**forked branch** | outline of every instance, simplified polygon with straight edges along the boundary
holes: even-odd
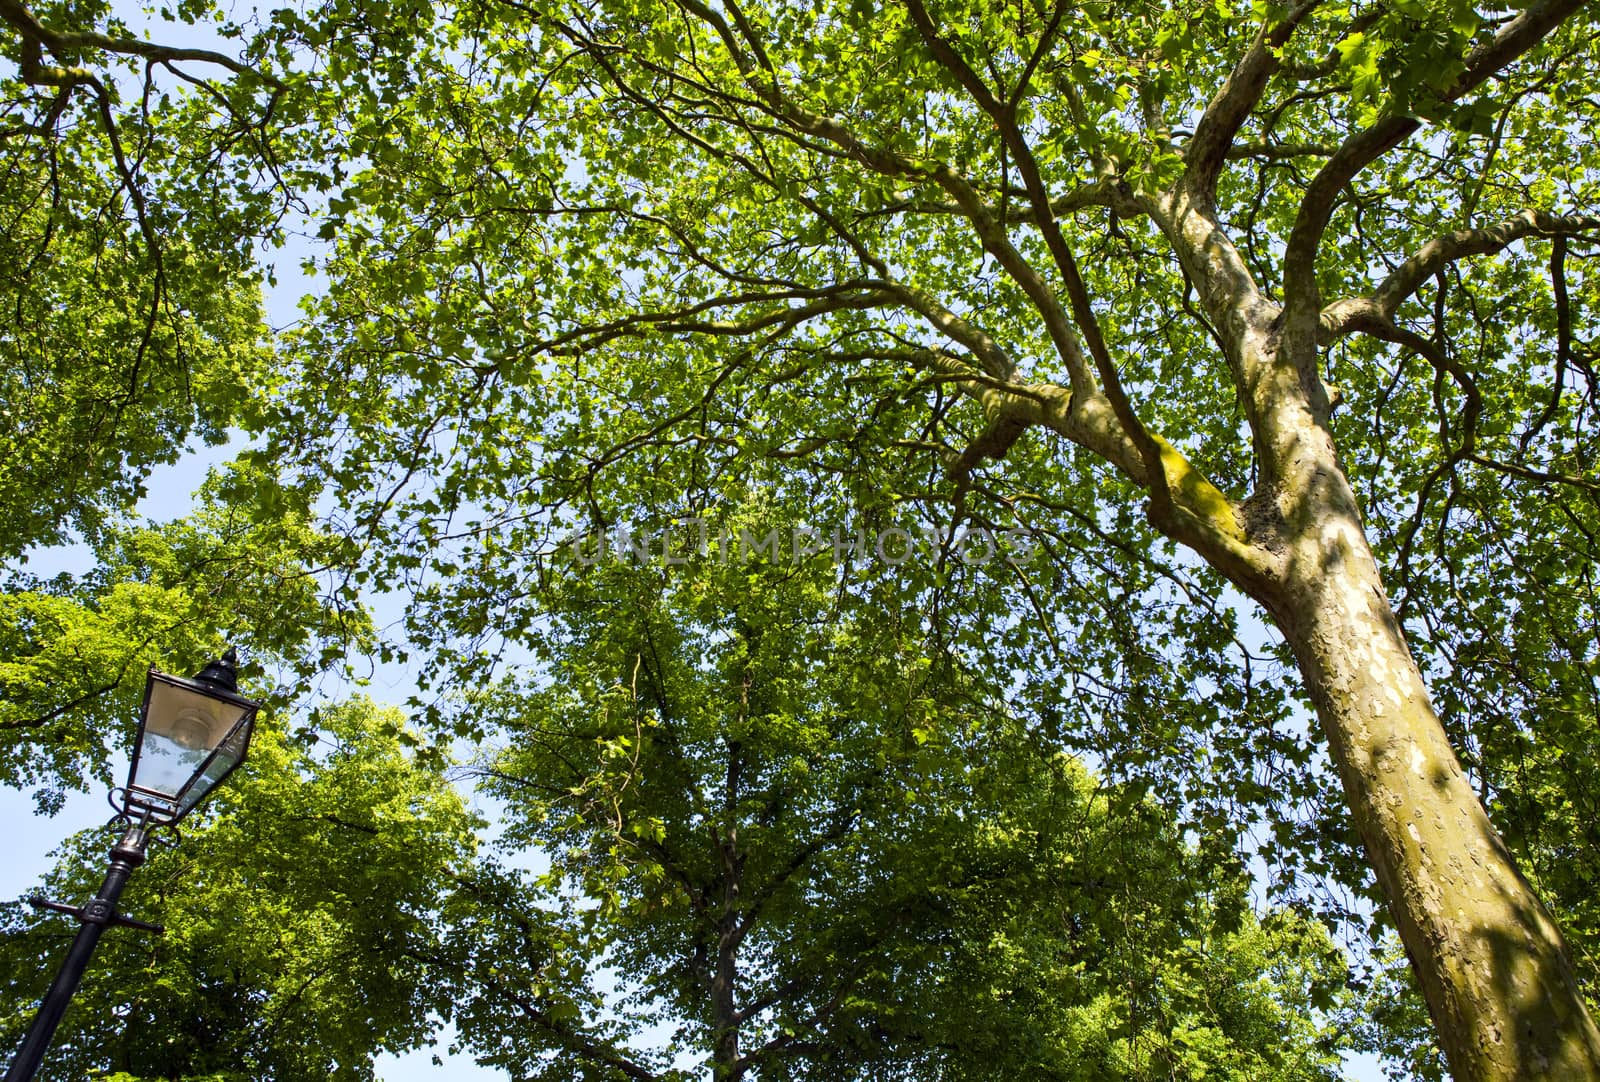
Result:
[[[1307,307],[1317,302],[1315,274],[1316,257],[1339,195],[1360,172],[1422,127],[1422,120],[1409,112],[1387,111],[1374,123],[1349,137],[1307,186],[1288,242],[1284,262],[1284,286],[1286,305],[1291,314],[1304,314]],[[1504,26],[1490,40],[1471,50],[1464,58],[1462,70],[1451,85],[1436,94],[1439,104],[1453,104],[1538,44],[1585,4],[1585,0],[1537,0]]]

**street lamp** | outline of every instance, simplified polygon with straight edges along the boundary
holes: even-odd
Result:
[[[110,867],[96,897],[80,908],[34,898],[33,905],[74,915],[83,923],[5,1077],[5,1082],[31,1082],[104,929],[113,924],[162,933],[165,929],[118,914],[116,904],[131,873],[144,862],[149,832],[155,827],[175,824],[204,800],[245,758],[258,704],[237,694],[237,655],[232,648],[190,680],[150,669],[127,786],[117,791],[123,795],[118,818],[128,824],[122,837],[110,851]]]

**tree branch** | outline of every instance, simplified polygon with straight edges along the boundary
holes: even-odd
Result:
[[[274,87],[282,86],[278,80],[223,54],[209,50],[168,46],[129,38],[119,38],[94,32],[73,32],[52,30],[41,23],[26,6],[17,0],[0,0],[0,19],[4,19],[26,40],[42,46],[58,57],[70,51],[83,49],[118,55],[135,56],[158,62],[192,61],[217,65],[235,73],[255,75]]]
[[[1433,239],[1407,258],[1369,296],[1340,299],[1323,308],[1319,339],[1326,343],[1357,330],[1369,330],[1393,320],[1401,304],[1448,264],[1468,257],[1495,253],[1524,237],[1555,237],[1600,232],[1600,217],[1588,215],[1561,216],[1530,209],[1497,223],[1480,228],[1459,230]]]
[[[1422,118],[1388,112],[1370,126],[1348,138],[1308,185],[1288,241],[1284,262],[1284,286],[1286,305],[1292,319],[1319,305],[1314,269],[1321,239],[1334,210],[1338,195],[1360,171],[1422,127]],[[1568,17],[1584,6],[1586,0],[1537,0],[1486,42],[1467,54],[1463,69],[1453,84],[1438,95],[1440,103],[1454,103],[1543,40]]]
[[[1188,178],[1195,191],[1205,193],[1208,200],[1214,197],[1221,166],[1228,157],[1235,137],[1261,96],[1271,76],[1278,68],[1282,48],[1298,26],[1319,4],[1322,0],[1307,0],[1288,12],[1283,21],[1273,26],[1263,25],[1251,46],[1235,66],[1202,115],[1185,151]]]

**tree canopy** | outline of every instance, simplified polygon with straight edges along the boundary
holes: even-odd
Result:
[[[373,1051],[413,1044],[441,1016],[476,1057],[519,1078],[682,1079],[704,1063],[717,1079],[1332,1078],[1349,1040],[1345,960],[1319,924],[1290,908],[1255,914],[1245,873],[1227,844],[1185,839],[1173,814],[1136,789],[1099,783],[1003,703],[926,652],[917,619],[853,594],[859,583],[817,553],[805,565],[704,563],[671,578],[637,567],[598,566],[563,589],[542,642],[557,663],[534,687],[501,686],[461,707],[491,721],[501,748],[476,769],[504,809],[503,850],[546,853],[548,869],[537,877],[473,852],[469,819],[431,760],[407,755],[398,716],[358,702],[322,713],[303,748],[269,728],[251,759],[251,773],[205,824],[141,871],[132,907],[173,927],[165,940],[125,935],[101,958],[51,1062],[58,1076],[368,1078]],[[21,1023],[61,941],[57,917],[12,917],[11,969],[34,976],[10,991],[11,1017]],[[50,889],[86,890],[82,835]]]
[[[107,524],[100,529],[89,572],[46,579],[19,572],[6,577],[0,600],[0,781],[32,789],[42,808],[58,807],[67,790],[109,784],[112,753],[131,747],[147,670],[152,665],[186,674],[198,671],[230,638],[249,652],[264,685],[258,694],[279,708],[300,697],[303,684],[328,668],[348,648],[371,642],[372,628],[365,612],[329,603],[314,570],[342,545],[300,518],[282,513],[263,523],[211,503],[187,520],[157,525]]]
[[[1333,1015],[1343,996],[1344,964],[1321,929],[1290,910],[1257,919],[1245,897],[1246,879],[1228,847],[1185,842],[1172,814],[1135,790],[1100,784],[988,690],[927,653],[920,619],[861,594],[860,569],[841,571],[823,552],[807,560],[703,561],[666,572],[604,563],[564,581],[540,645],[559,661],[538,688],[500,688],[487,708],[506,744],[486,765],[488,789],[505,801],[509,842],[551,853],[546,888],[588,900],[565,921],[572,942],[614,971],[622,1031],[582,1046],[553,1019],[540,1027],[506,1017],[530,988],[559,987],[544,953],[519,972],[497,939],[485,940],[500,972],[464,981],[463,1038],[520,1077],[572,1078],[575,1064],[622,1063],[616,1042],[631,1026],[677,1025],[671,1050],[710,1064],[715,1079],[974,1078],[1332,1077],[1342,1039]],[[668,1077],[629,1059],[628,1077]],[[770,504],[744,522],[773,522]],[[537,1073],[537,1052],[555,1053]]]
[[[7,26],[0,83],[0,348],[5,360],[0,387],[0,555],[10,560],[32,545],[63,543],[72,533],[91,538],[104,522],[132,509],[153,466],[176,461],[192,436],[212,445],[223,441],[264,361],[258,280],[248,256],[252,234],[234,228],[241,215],[221,205],[209,174],[260,118],[238,119],[219,99],[158,93],[156,74],[182,60],[207,64],[204,51],[155,47],[134,37],[108,4],[27,6],[8,2],[0,16]],[[143,85],[122,86],[144,59]],[[211,54],[227,70],[248,71],[241,63]]]
[[[273,355],[243,350],[239,318],[194,313],[240,370],[256,486],[230,496],[260,517],[319,509],[343,578],[413,591],[406,645],[434,686],[479,682],[539,646],[572,531],[661,535],[734,523],[733,480],[779,496],[786,542],[800,526],[876,560],[894,611],[919,613],[934,654],[984,674],[1062,749],[1093,753],[1111,781],[1156,786],[1188,825],[1256,839],[1282,892],[1339,919],[1364,919],[1370,901],[1400,934],[1451,1069],[1461,1078],[1600,1077],[1600,1038],[1584,1002],[1595,981],[1593,766],[1600,727],[1594,582],[1595,41],[1592,4],[1547,0],[1516,7],[1439,2],[1142,4],[706,4],[693,0],[432,6],[350,0],[225,25],[239,47],[226,55],[132,41],[99,10],[0,8],[12,31],[8,156],[48,192],[108,191],[103,227],[143,252],[204,235],[246,276],[250,245],[283,237],[286,206],[310,216],[326,284]],[[197,92],[161,99],[148,78],[125,107],[108,81],[126,63],[187,74]],[[977,528],[1031,544],[979,562],[959,539]],[[73,284],[70,270],[39,271],[16,288],[31,303]],[[157,152],[126,167],[115,150],[133,117]],[[480,723],[437,702],[421,717],[473,736]],[[40,171],[81,142],[89,177]],[[78,513],[38,495],[27,504],[56,525]],[[1265,641],[1240,621],[1253,606],[1275,630]]]

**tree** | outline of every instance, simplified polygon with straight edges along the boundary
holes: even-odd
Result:
[[[482,1060],[534,1078],[681,1078],[627,1043],[642,1022],[680,1021],[679,1047],[708,1054],[720,1077],[804,1078],[1169,1077],[1333,1078],[1340,1038],[1326,1021],[1342,990],[1345,964],[1320,927],[1289,910],[1258,920],[1246,900],[1246,877],[1225,846],[1187,846],[1170,813],[1136,791],[1101,786],[983,688],[922,651],[928,632],[912,614],[892,612],[886,589],[816,554],[803,564],[704,561],[675,575],[608,562],[567,580],[538,643],[556,663],[535,688],[503,687],[455,706],[511,741],[486,772],[508,811],[507,845],[548,851],[554,866],[540,883],[472,855],[471,821],[432,754],[393,712],[360,701],[325,711],[287,738],[269,716],[245,772],[220,792],[180,846],[160,847],[129,889],[129,909],[169,924],[169,936],[108,939],[51,1058],[62,1077],[369,1078],[373,1052],[413,1044],[443,1015]],[[62,945],[60,921],[12,906],[1,950],[17,975],[3,1012],[16,1039]],[[67,898],[89,890],[104,835],[79,836],[48,891]],[[616,972],[624,998],[598,991],[601,970]]]
[[[1248,643],[1200,683],[1243,694],[1243,715],[1192,698],[1167,734],[1132,704],[1161,660],[1195,643],[1208,660],[1229,631],[1223,581],[1261,607],[1282,634],[1348,809],[1345,823],[1320,815],[1287,834],[1304,863],[1359,887],[1342,840],[1353,826],[1458,1077],[1596,1077],[1600,1045],[1559,931],[1506,848],[1513,845],[1579,936],[1594,927],[1583,886],[1553,855],[1594,846],[1581,825],[1595,724],[1593,415],[1594,47],[1581,0],[1476,9],[1462,3],[1049,6],[819,4],[808,10],[682,2],[541,7],[483,2],[441,16],[405,3],[280,17],[251,48],[252,62],[292,68],[295,44],[319,52],[314,79],[288,82],[328,167],[329,289],[258,423],[270,439],[263,458],[330,487],[373,575],[422,587],[415,637],[444,670],[480,671],[482,638],[526,639],[544,554],[575,521],[687,505],[706,477],[780,471],[785,484],[893,526],[989,521],[1061,538],[1050,572],[1018,572],[1011,642],[962,644],[999,673],[1026,672],[1041,703],[1103,680],[1110,709],[1087,709],[1061,736],[1099,728],[1127,766],[1245,763],[1202,792],[1201,813],[1241,806],[1275,826],[1272,791],[1323,801],[1314,753],[1260,688]],[[1071,572],[1104,568],[1155,584],[1104,604],[1112,645],[1059,648],[1097,610]],[[1202,620],[1184,621],[1167,590],[1199,598]],[[631,483],[628,500],[593,495],[608,477]]]
[[[231,485],[257,492],[262,486],[248,475],[229,472],[211,478],[203,506],[188,520],[141,526],[105,523],[97,530],[93,567],[81,575],[43,579],[17,571],[0,580],[0,782],[33,789],[42,809],[57,809],[68,790],[111,785],[112,753],[130,748],[150,665],[186,675],[195,672],[232,642],[245,651],[258,677],[270,681],[262,693],[269,706],[282,709],[299,696],[299,685],[372,643],[373,633],[367,614],[329,595],[318,571],[338,558],[343,542],[309,525],[305,514],[280,505],[262,522],[222,505],[222,495]]]
[[[667,571],[606,562],[563,580],[538,643],[554,664],[531,688],[505,686],[464,708],[493,725],[507,744],[486,766],[487,790],[505,805],[506,845],[549,854],[543,892],[486,869],[453,904],[439,968],[455,970],[456,1026],[465,1045],[518,1078],[686,1078],[640,1047],[670,1025],[677,1034],[665,1052],[706,1064],[715,1079],[1336,1078],[1339,1038],[1326,1021],[1343,991],[1345,964],[1320,927],[1287,910],[1259,922],[1246,899],[1247,879],[1226,846],[1186,846],[1171,814],[1135,791],[1101,784],[928,647],[921,622],[866,595],[858,570],[836,568],[824,552],[800,564],[720,555]]]
[[[192,436],[217,445],[245,406],[245,389],[266,358],[258,275],[251,262],[251,239],[265,228],[242,204],[217,211],[213,171],[230,146],[260,145],[259,128],[273,108],[254,114],[252,89],[260,85],[248,65],[211,51],[160,46],[139,39],[102,3],[29,7],[10,1],[0,7],[5,36],[0,94],[0,376],[0,558],[12,559],[32,545],[63,543],[72,531],[91,539],[103,523],[131,510],[153,465],[177,461]],[[201,103],[169,90],[185,79],[206,92]],[[241,77],[243,87],[211,81],[211,73]]]
[[[1491,522],[1496,542],[1519,554],[1541,545],[1554,518],[1573,531],[1585,583],[1592,563],[1590,276],[1579,272],[1595,233],[1587,19],[1578,0],[1479,11],[1462,4],[1161,7],[934,5],[709,6],[683,4],[473,7],[438,25],[431,54],[410,40],[406,71],[350,66],[351,150],[370,163],[332,204],[340,249],[282,409],[295,432],[350,425],[360,450],[276,443],[337,486],[363,529],[393,515],[392,573],[429,563],[443,538],[485,541],[496,557],[548,547],[554,524],[617,510],[590,501],[597,476],[631,470],[641,504],[711,473],[782,462],[794,480],[843,475],[877,495],[1045,529],[1089,521],[1172,568],[1174,542],[1262,608],[1285,639],[1389,918],[1400,931],[1452,1068],[1460,1078],[1596,1077],[1600,1045],[1558,928],[1523,876],[1458,759],[1384,581],[1400,581],[1424,662],[1468,702],[1491,690],[1447,671],[1460,616],[1449,576],[1478,558],[1448,535],[1454,521]],[[1507,787],[1505,734],[1482,730],[1484,786]],[[1577,678],[1576,729],[1593,733],[1593,677],[1586,660]],[[409,503],[367,475],[376,461],[393,482],[429,475]],[[1568,643],[1592,613],[1592,590],[1569,608]],[[1155,541],[1109,502],[1142,504]],[[1512,667],[1552,660],[1513,641]],[[1508,485],[1538,511],[1511,512]]]
[[[423,959],[441,901],[471,865],[475,820],[434,764],[419,762],[406,746],[409,734],[398,711],[358,700],[324,710],[310,742],[286,734],[268,718],[253,740],[248,767],[217,793],[199,824],[185,824],[182,845],[157,843],[146,866],[130,881],[124,910],[167,925],[164,937],[123,930],[106,937],[50,1051],[45,1077],[74,1080],[119,1071],[118,1077],[306,1080],[371,1078],[374,1055],[420,1044],[443,1009]],[[8,903],[0,945],[11,980],[5,992],[1,1043],[16,1047],[74,929],[63,918]],[[92,895],[111,836],[99,829],[73,838],[45,888],[52,897],[78,900]]]

